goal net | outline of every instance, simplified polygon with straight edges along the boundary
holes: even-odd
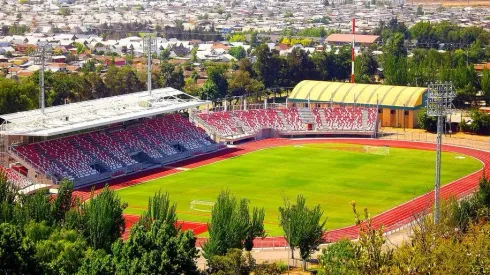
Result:
[[[194,211],[205,212],[211,212],[212,209],[215,203],[214,202],[198,200],[194,200],[190,202],[190,209]]]
[[[389,155],[389,153],[390,151],[388,146],[364,146],[364,152],[369,154],[378,155]]]

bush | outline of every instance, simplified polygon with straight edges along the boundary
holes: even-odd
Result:
[[[281,261],[281,262],[268,263],[264,263],[256,266],[254,273],[256,275],[277,275],[284,274],[288,269],[288,265]]]
[[[250,274],[251,271],[255,269],[255,259],[251,256],[250,252],[243,253],[242,249],[231,249],[223,256],[212,256],[208,262],[209,268],[206,274],[216,274],[223,275],[227,274],[246,275]]]
[[[437,130],[437,118],[435,117],[431,117],[426,114],[426,112],[425,107],[418,112],[418,123],[420,128],[430,132],[436,132]]]
[[[322,250],[322,254],[318,258],[320,266],[322,267],[326,274],[350,274],[354,268],[355,248],[353,244],[348,240],[341,240],[336,243],[330,245],[326,248]]]

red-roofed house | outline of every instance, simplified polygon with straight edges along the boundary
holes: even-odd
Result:
[[[332,34],[327,37],[325,41],[327,45],[339,46],[352,44],[353,39],[353,35],[351,34],[339,34],[335,33],[337,34]],[[364,35],[356,34],[354,37],[356,46],[368,46],[377,42],[380,37],[381,36],[373,35]]]

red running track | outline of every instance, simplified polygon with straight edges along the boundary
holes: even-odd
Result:
[[[265,148],[281,146],[317,143],[340,143],[359,144],[377,146],[385,146],[424,150],[435,150],[435,144],[418,142],[366,139],[351,139],[340,138],[336,139],[270,139],[246,143],[233,148],[226,149],[209,155],[201,156],[174,164],[171,167],[188,168],[194,168]],[[396,229],[411,222],[419,215],[431,207],[433,200],[433,190],[394,208],[380,214],[372,218],[372,225],[377,226],[383,225],[386,232]],[[458,198],[468,195],[476,189],[483,169],[488,175],[490,171],[490,153],[478,150],[448,145],[443,145],[442,150],[468,155],[480,160],[484,166],[481,170],[441,187],[441,198],[447,198],[454,196]],[[173,168],[160,168],[121,178],[109,182],[110,188],[115,190],[119,189],[180,172],[180,170]],[[330,242],[344,238],[357,239],[360,227],[354,225],[326,232],[326,238]],[[255,247],[259,248],[272,247],[283,247],[288,245],[283,237],[270,237],[262,239],[255,240]],[[205,223],[185,222],[179,222],[183,229],[192,229],[197,234],[207,231]],[[85,200],[90,196],[90,187],[78,190],[73,193]],[[127,227],[124,237],[128,235],[128,230],[138,217],[126,215]],[[98,193],[104,185],[97,185],[94,192]],[[199,245],[204,242],[206,238],[198,238]]]

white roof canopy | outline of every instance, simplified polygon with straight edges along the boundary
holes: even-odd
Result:
[[[43,115],[40,109],[9,114],[0,115],[5,121],[0,127],[0,135],[6,135],[39,136],[53,136],[112,124],[131,120],[146,117],[192,108],[207,104],[210,102],[198,99],[173,88],[153,89],[151,95],[147,91],[69,104],[46,108]]]

